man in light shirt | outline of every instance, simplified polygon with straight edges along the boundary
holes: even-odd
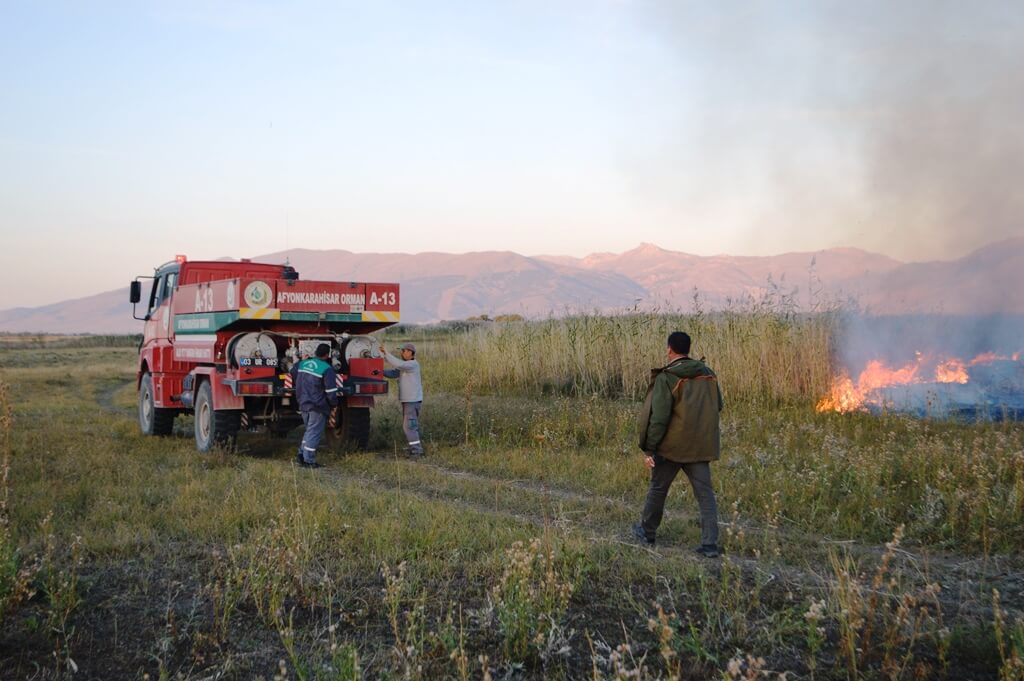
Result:
[[[412,343],[404,343],[399,348],[401,359],[388,353],[383,344],[380,345],[380,350],[387,364],[393,368],[385,370],[385,377],[399,379],[399,398],[403,414],[403,428],[408,445],[408,453],[410,457],[420,457],[424,454],[419,425],[419,419],[423,397],[420,366],[415,358],[416,350]]]

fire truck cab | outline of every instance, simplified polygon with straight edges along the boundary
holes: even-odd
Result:
[[[178,414],[194,413],[196,449],[205,453],[215,446],[233,443],[239,430],[263,427],[282,437],[302,421],[296,409],[289,371],[294,363],[311,354],[321,342],[331,345],[331,362],[338,375],[339,405],[330,416],[328,431],[337,439],[365,449],[369,438],[369,412],[376,396],[387,394],[383,362],[374,339],[369,334],[399,321],[399,284],[301,280],[292,266],[241,261],[189,261],[182,256],[159,267],[151,277],[137,277],[129,287],[135,317],[145,322],[137,375],[139,425],[146,435],[169,435]],[[144,311],[140,310],[144,278],[153,280]]]

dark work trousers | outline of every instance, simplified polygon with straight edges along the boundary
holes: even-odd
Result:
[[[408,444],[408,450],[410,454],[419,455],[423,454],[424,450],[422,444],[419,423],[419,418],[422,402],[402,402],[403,420],[403,428]]]
[[[655,465],[651,472],[651,480],[642,515],[641,524],[648,539],[653,540],[662,520],[666,498],[670,487],[680,470],[685,472],[690,482],[700,510],[701,540],[702,545],[717,545],[718,537],[718,524],[716,499],[712,485],[709,462],[687,463],[677,463],[655,454]]]

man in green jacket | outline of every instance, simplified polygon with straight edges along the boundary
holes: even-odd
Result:
[[[665,501],[670,487],[680,469],[687,475],[698,503],[701,522],[701,544],[696,550],[698,554],[711,558],[719,556],[717,506],[711,479],[709,462],[720,459],[719,413],[724,405],[715,373],[704,362],[688,357],[692,340],[687,333],[676,331],[668,336],[666,354],[668,362],[664,368],[652,370],[650,383],[640,418],[640,447],[644,454],[644,463],[651,471],[651,480],[640,522],[633,526],[634,537],[653,547],[657,530],[662,520]]]

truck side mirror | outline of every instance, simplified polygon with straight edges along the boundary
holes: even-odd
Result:
[[[130,303],[134,304],[138,303],[141,299],[141,282],[135,281],[130,282]]]

